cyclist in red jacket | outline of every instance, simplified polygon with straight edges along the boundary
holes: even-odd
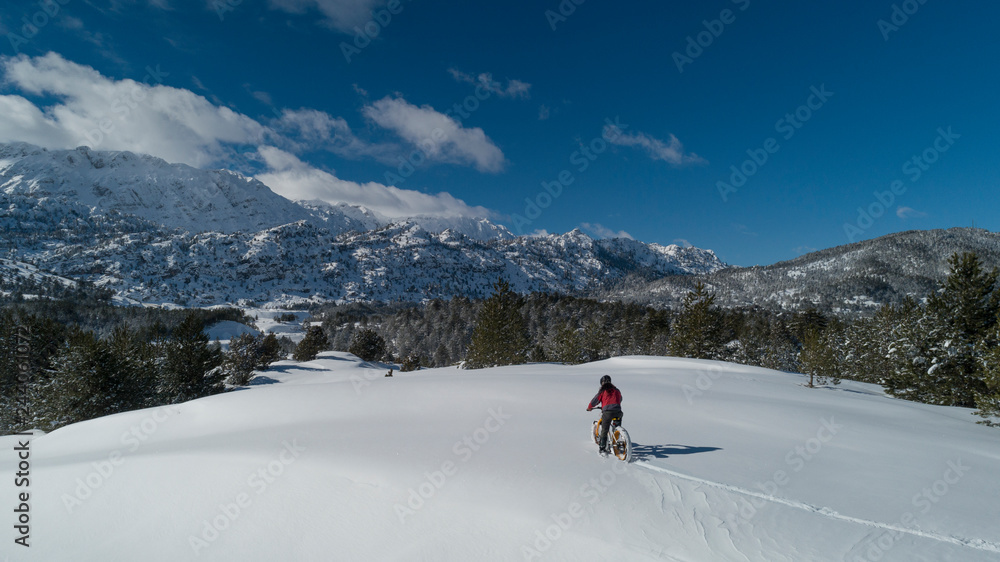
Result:
[[[611,377],[605,374],[600,380],[601,387],[596,396],[592,399],[587,408],[589,412],[599,404],[602,406],[602,413],[600,429],[599,446],[599,451],[604,452],[607,442],[607,436],[610,425],[613,418],[622,418],[623,414],[621,406],[622,396],[620,392],[611,382]]]

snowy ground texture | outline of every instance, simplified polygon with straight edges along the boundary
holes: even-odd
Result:
[[[831,389],[805,389],[801,376],[716,362],[643,357],[620,358],[581,366],[533,365],[477,371],[435,369],[384,377],[386,369],[341,353],[326,353],[311,363],[279,362],[248,389],[165,408],[133,412],[75,424],[30,442],[30,549],[14,544],[16,437],[0,437],[0,478],[5,518],[0,560],[77,560],[441,560],[896,561],[1000,561],[997,498],[1000,494],[1000,432],[974,424],[968,410],[923,405],[886,398],[878,387],[848,382]],[[637,460],[629,465],[598,456],[589,435],[594,414],[583,411],[602,374],[611,374],[624,395],[625,425],[636,445]]]

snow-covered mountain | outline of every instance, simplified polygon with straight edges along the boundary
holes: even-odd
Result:
[[[707,273],[726,266],[710,251],[617,239],[595,240],[579,231],[536,237],[516,237],[506,228],[483,218],[414,217],[395,221],[358,206],[283,199],[258,181],[227,171],[206,171],[125,152],[96,152],[85,148],[54,152],[25,144],[0,145],[0,224],[8,234],[0,244],[8,259],[23,261],[62,276],[86,280],[114,291],[119,297],[144,302],[202,305],[244,301],[289,303],[295,301],[415,300],[484,295],[501,274],[518,290],[563,292],[589,290],[630,274],[648,278],[671,274]]]
[[[101,152],[82,147],[72,150],[51,151],[23,143],[0,145],[0,185],[6,198],[50,199],[66,204],[80,203],[98,213],[114,211],[142,218],[170,229],[179,229],[195,232],[217,231],[222,232],[252,231],[311,218],[309,211],[274,193],[261,182],[227,170],[202,170],[179,164],[170,164],[158,158],[126,152]]]
[[[12,561],[123,560],[162,561],[382,560],[487,561],[603,560],[689,562],[983,562],[1000,560],[1000,530],[996,523],[996,499],[1000,493],[996,430],[977,425],[969,410],[890,399],[877,386],[849,381],[836,388],[805,389],[802,376],[733,364],[673,358],[625,357],[576,366],[537,364],[466,372],[446,367],[384,377],[388,366],[365,363],[347,353],[327,352],[311,363],[278,362],[248,389],[158,408],[128,412],[66,426],[47,435],[0,437],[0,479],[8,489],[7,549]],[[635,463],[600,457],[589,434],[596,415],[583,410],[604,374],[610,374],[623,393],[624,423],[634,444]],[[14,490],[29,493],[28,549],[14,544]],[[30,452],[30,486],[13,489],[20,445]]]
[[[791,260],[770,265],[745,268],[731,267],[700,275],[688,276],[671,276],[655,280],[627,281],[609,290],[599,292],[600,298],[629,300],[659,306],[676,306],[698,281],[704,282],[715,293],[717,302],[725,306],[741,306],[752,305],[781,310],[800,310],[811,307],[839,313],[862,313],[874,311],[879,305],[899,303],[906,295],[921,299],[936,290],[949,271],[948,259],[956,252],[975,251],[988,270],[1000,266],[1000,234],[973,228],[954,228],[945,230],[908,231],[810,253]]]

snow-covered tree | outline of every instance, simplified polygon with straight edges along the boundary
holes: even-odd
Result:
[[[723,352],[724,342],[722,336],[722,317],[714,306],[715,296],[708,292],[703,283],[699,282],[694,289],[685,296],[682,309],[675,318],[671,330],[671,335],[668,345],[668,351],[671,356],[705,359],[718,359]]]
[[[227,384],[234,386],[246,386],[253,376],[254,370],[258,368],[262,362],[264,349],[263,336],[246,333],[239,336],[230,341],[229,349],[224,355],[222,366],[222,373]]]
[[[365,361],[377,361],[383,359],[387,351],[387,345],[385,339],[374,330],[369,328],[365,328],[357,332],[354,337],[348,351]]]
[[[531,346],[526,322],[520,311],[524,299],[512,291],[509,283],[501,277],[494,286],[494,293],[485,301],[476,321],[466,359],[466,368],[481,368],[525,363]]]
[[[296,361],[310,361],[316,358],[319,352],[328,349],[329,343],[324,331],[320,326],[312,326],[307,328],[306,334],[296,347],[292,357]]]
[[[203,331],[203,322],[195,313],[189,313],[164,344],[164,355],[160,371],[160,385],[159,392],[161,401],[165,403],[178,403],[217,393],[223,390],[221,369],[222,355],[218,347],[209,344],[209,338]]]

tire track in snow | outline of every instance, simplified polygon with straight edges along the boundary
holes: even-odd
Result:
[[[889,530],[929,539],[984,551],[1000,553],[1000,544],[995,543],[981,539],[972,539],[943,535],[936,533],[911,529],[888,523],[885,523],[844,515],[826,507],[819,507],[793,500],[786,499],[734,486],[695,477],[657,466],[644,461],[636,461],[634,465],[689,481],[787,506],[831,518],[885,530]]]

